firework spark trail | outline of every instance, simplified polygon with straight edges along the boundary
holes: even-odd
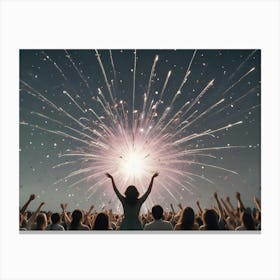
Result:
[[[187,122],[187,124],[180,128],[176,133],[177,134],[181,133],[184,130],[195,123],[198,120],[204,116],[218,106],[222,103],[223,103],[225,99],[222,99],[220,100],[205,110],[199,115],[196,118],[189,122]],[[169,123],[163,128],[166,129],[167,127],[170,123]],[[182,124],[184,123],[183,121]]]
[[[109,54],[112,67],[114,76],[114,80],[116,83],[117,79],[117,76],[115,67],[113,57],[112,52],[113,51],[109,50]],[[114,84],[112,84],[113,86],[114,89]],[[116,97],[116,93],[115,91],[115,95]]]
[[[153,79],[153,78],[155,71],[156,65],[159,58],[159,57],[160,56],[156,55],[154,60],[150,74],[148,85],[147,92],[147,99],[148,99],[150,94],[151,86]]]
[[[132,102],[132,127],[134,124],[134,116],[135,100],[135,91],[136,75],[136,67],[137,59],[136,61],[137,56],[136,49],[134,51],[134,61],[133,76],[133,87]]]
[[[176,144],[179,144],[187,142],[194,139],[199,138],[203,136],[210,135],[216,132],[230,128],[234,127],[235,126],[243,123],[242,121],[238,121],[238,122],[231,124],[229,124],[223,127],[213,130],[209,129],[204,132],[196,134],[192,134],[186,137],[184,137],[179,140],[175,141]],[[173,137],[171,138],[174,138],[174,134]]]
[[[85,110],[81,108],[81,107],[73,98],[66,90],[63,90],[63,94],[64,94],[70,98],[70,99],[77,107],[82,113],[85,113]]]
[[[229,149],[240,148],[244,148],[247,146],[219,146],[217,147],[201,148],[196,148],[188,150],[184,152],[181,153],[184,153],[189,154],[197,152],[205,151],[218,150]]]
[[[118,120],[120,120],[120,116],[117,109],[115,105],[117,104],[113,95],[110,84],[109,84],[105,69],[104,68],[102,61],[100,57],[100,55],[96,49],[95,51],[96,57],[102,72],[104,80],[108,90],[113,106],[115,112]]]
[[[182,115],[183,118],[197,103],[204,95],[209,89],[210,88],[213,86],[215,79],[212,79],[206,86],[198,95],[194,100],[195,101],[191,102],[189,106],[186,110]]]
[[[25,81],[21,80],[20,81],[21,83],[27,87],[32,91],[38,95],[36,96],[40,101],[40,98],[46,102],[52,107],[58,111],[59,111],[59,107],[58,107],[52,102],[42,94],[38,91],[36,90],[27,83]]]
[[[22,84],[23,84],[27,87],[35,92],[38,96],[35,97],[39,98],[39,100],[41,99],[46,102],[52,107],[58,111],[63,113],[67,116],[73,120],[85,129],[90,131],[91,133],[95,134],[100,137],[104,137],[102,135],[95,130],[90,129],[90,128],[85,126],[78,120],[70,114],[60,107],[58,107],[51,101],[38,91],[36,90],[23,80],[20,80]],[[53,133],[58,134],[56,131],[52,131],[52,132]],[[77,138],[73,136],[72,136],[75,141]],[[51,131],[51,130],[46,129],[45,131]],[[93,142],[95,139],[92,138]],[[40,129],[43,129],[41,126]],[[71,135],[66,134],[69,136],[71,136]],[[42,113],[41,116],[43,116]],[[31,124],[28,125],[31,126]],[[34,127],[36,127],[35,125]],[[61,131],[60,133],[62,133]]]
[[[81,160],[79,158],[78,160],[70,161],[63,162],[55,165],[51,167],[54,169],[58,168],[59,167],[71,164],[77,163]]]
[[[103,76],[108,90],[112,103],[115,104],[115,100],[113,96],[113,93],[112,93],[110,84],[109,84],[107,76],[101,59],[100,56],[100,55],[97,50],[95,50],[96,56],[97,59],[100,67],[102,71]]]
[[[90,142],[82,140],[82,139],[76,137],[60,131],[55,131],[40,127],[41,126],[31,124],[27,122],[20,122],[21,125],[24,125],[41,130],[54,134],[55,134],[59,136],[63,136],[67,138],[68,138],[81,142],[90,146],[91,144]]]
[[[63,125],[63,123],[57,120],[43,114],[38,112],[31,111],[30,114],[33,114],[41,117],[45,119],[50,120],[58,124]]]
[[[89,85],[87,81],[83,75],[81,74],[82,72],[76,65],[72,58],[71,57],[67,50],[65,50],[66,56],[69,60],[76,71],[80,77],[81,79],[84,83],[88,89],[91,94],[92,94],[92,90],[91,90]]]
[[[114,122],[114,123],[118,123],[116,121],[116,119],[110,107],[109,103],[106,99],[103,93],[100,88],[98,88],[98,92],[99,96],[96,97],[96,101],[100,103],[103,108],[104,111],[110,119],[111,117],[112,119]],[[114,107],[116,110],[116,105]]]
[[[187,104],[189,105],[185,112],[182,114],[181,118],[182,118],[192,109],[208,90],[209,88],[213,86],[214,79],[212,79],[206,86],[198,95],[194,100],[193,102]],[[181,112],[184,107],[186,107],[186,106],[187,103],[180,108],[165,126],[163,130],[161,131],[164,131],[173,121],[174,117],[178,116],[179,112]],[[167,107],[164,113],[157,123],[157,126],[160,126],[161,122],[163,122],[167,116],[170,110],[170,107]],[[178,130],[175,134],[175,136],[179,134],[182,130],[181,128],[179,132]]]
[[[190,70],[197,51],[195,50],[189,63],[184,77],[183,80],[180,85],[171,102],[169,106],[167,106],[167,108],[171,108],[173,105],[178,96],[181,94],[181,91],[183,87],[187,81],[189,76],[191,72]],[[170,76],[171,72],[172,71],[169,71],[165,82],[163,88],[163,89],[160,95],[159,101],[161,101],[164,91]],[[186,106],[186,105],[187,104],[183,105],[173,117],[171,117],[171,120],[175,118],[180,111]],[[168,112],[166,112],[165,116],[159,120],[158,124],[165,119],[169,112],[169,109]]]
[[[212,114],[210,115],[211,117],[218,114],[218,113],[222,113],[221,112],[226,110],[227,108],[231,107],[235,104],[236,104],[247,96],[252,93],[256,90],[256,87],[255,87],[251,89],[246,93],[240,97],[235,100],[234,100],[229,104],[223,107]]]
[[[159,101],[160,102],[162,102],[162,98],[165,91],[170,77],[172,73],[172,72],[173,71],[169,70],[166,77],[163,87],[160,94]]]
[[[254,66],[253,68],[252,68],[242,76],[234,83],[227,89],[221,94],[224,95],[228,92],[235,86],[240,82],[247,76],[256,69],[255,68]]]
[[[256,52],[258,50],[255,50],[251,52],[247,57],[237,68],[234,73],[233,73],[229,76],[229,80],[231,80],[236,74],[246,63]]]
[[[178,92],[181,92],[182,89],[185,83],[186,83],[191,72],[190,71],[193,61],[197,52],[197,50],[194,50],[192,57],[190,61],[187,69],[186,72],[185,76],[182,83],[181,84],[178,90]]]
[[[156,55],[152,66],[148,83],[147,91],[148,92],[144,93],[144,100],[142,110],[141,117],[141,121],[140,125],[142,126],[143,120],[145,119],[146,113],[146,108],[147,102],[149,98],[151,86],[153,79],[154,74],[156,65],[159,58],[159,57],[160,56]]]
[[[64,79],[65,80],[67,81],[67,78],[62,70],[57,64],[54,60],[51,59],[49,55],[47,55],[45,51],[42,51],[43,56],[44,54],[45,59],[49,60],[60,73]]]
[[[238,173],[232,170],[228,169],[218,166],[204,163],[205,162],[191,161],[187,160],[184,162],[191,164],[205,166],[221,170],[232,173],[238,175]]]

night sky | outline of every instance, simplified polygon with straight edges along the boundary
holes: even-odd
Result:
[[[155,126],[176,93],[184,78],[188,67],[191,72],[178,97],[170,109],[172,117],[187,101],[191,104],[213,78],[214,83],[184,116],[184,111],[189,110],[187,105],[167,132],[173,135],[183,121],[194,119],[212,105],[224,98],[223,102],[178,135],[178,139],[210,129],[214,130],[242,120],[242,124],[180,144],[182,149],[243,146],[238,148],[207,151],[208,155],[193,156],[190,160],[206,164],[180,164],[178,168],[209,179],[212,183],[197,177],[187,178],[190,183],[186,189],[166,181],[167,187],[174,197],[164,190],[159,191],[157,184],[151,194],[152,201],[146,202],[149,207],[154,203],[158,203],[168,209],[170,203],[195,206],[195,201],[199,200],[202,207],[210,207],[215,202],[212,198],[214,190],[222,197],[230,195],[235,204],[234,195],[238,190],[246,206],[253,206],[253,195],[260,197],[260,158],[261,52],[257,50],[197,50],[194,56],[194,50],[137,50],[135,80],[135,102],[134,109],[142,110],[144,95],[147,91],[152,65],[157,54],[158,58],[152,77],[149,98],[147,104],[158,101],[168,72],[172,71],[160,104],[151,124]],[[20,166],[20,207],[26,201],[31,193],[35,193],[38,198],[29,208],[33,209],[42,201],[46,201],[45,210],[58,210],[61,202],[68,203],[70,211],[76,208],[87,208],[93,203],[98,211],[105,205],[109,208],[118,209],[119,205],[108,180],[93,190],[88,189],[96,182],[90,179],[72,187],[68,187],[83,175],[59,181],[73,171],[86,168],[87,161],[54,167],[61,163],[75,159],[61,156],[70,151],[90,151],[85,143],[87,137],[70,130],[67,126],[87,134],[75,121],[56,109],[61,107],[75,118],[84,123],[88,121],[97,126],[99,121],[88,109],[93,108],[97,114],[107,124],[112,126],[97,99],[101,90],[113,111],[114,110],[101,68],[94,50],[20,50]],[[134,50],[111,50],[111,58],[109,50],[98,50],[116,103],[121,114],[120,104],[124,104],[124,111],[128,113],[127,123],[131,124],[132,101],[134,66]],[[77,141],[62,134],[58,135],[49,131],[57,131],[71,133],[85,142]],[[214,165],[234,171],[238,174],[219,169],[212,168],[206,165]],[[184,177],[179,175],[177,179],[185,185]],[[168,115],[163,126],[170,120]],[[118,186],[122,191],[127,186]],[[164,179],[159,167],[160,176]],[[147,186],[150,181],[144,181]]]

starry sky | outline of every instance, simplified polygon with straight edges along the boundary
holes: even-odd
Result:
[[[135,100],[134,109],[141,109],[144,97],[150,80],[150,93],[148,101],[157,100],[163,87],[168,71],[172,71],[154,121],[154,126],[172,100],[185,77],[188,69],[190,72],[185,83],[170,110],[175,113],[187,102],[192,103],[213,78],[213,84],[206,92],[183,117],[179,117],[167,133],[172,134],[180,124],[187,119],[192,120],[212,105],[223,98],[224,102],[202,117],[185,131],[177,136],[180,138],[207,130],[214,130],[241,121],[240,125],[218,131],[205,137],[196,138],[189,142],[180,144],[181,149],[242,146],[241,148],[212,150],[208,156],[192,157],[193,161],[205,162],[205,165],[187,164],[183,166],[195,174],[212,181],[212,184],[197,177],[189,179],[194,183],[188,186],[189,191],[175,184],[168,188],[175,196],[170,196],[166,191],[152,193],[149,207],[154,203],[161,203],[167,210],[170,203],[195,206],[195,201],[199,200],[203,207],[211,207],[214,202],[212,195],[216,191],[222,196],[231,196],[233,201],[235,192],[239,191],[246,206],[253,206],[253,195],[260,197],[260,161],[261,129],[260,125],[261,109],[261,50],[191,50],[136,50],[136,72],[134,72],[134,50],[98,50],[104,69],[100,67],[95,50],[20,50],[20,101],[20,180],[19,184],[20,206],[26,201],[32,192],[38,197],[29,208],[33,210],[42,201],[46,202],[45,210],[58,210],[61,202],[68,203],[70,211],[76,208],[87,208],[93,203],[98,211],[105,205],[115,210],[120,208],[110,187],[99,186],[96,190],[89,190],[93,180],[88,180],[69,188],[74,181],[64,179],[70,172],[85,168],[85,163],[76,163],[57,166],[73,159],[61,157],[65,152],[84,149],[85,143],[50,131],[70,132],[68,127],[84,132],[75,121],[55,109],[62,108],[76,119],[86,118],[90,121],[96,121],[89,112],[92,107],[100,118],[104,119],[104,110],[96,100],[101,90],[108,101],[109,94],[102,70],[106,73],[108,82],[114,94],[116,103],[124,102],[125,111],[133,112],[132,102],[133,78],[135,73]],[[214,165],[236,172],[236,174],[219,169],[208,167]],[[151,69],[157,54],[158,59],[152,76]],[[177,178],[184,184],[183,175]],[[79,139],[85,140],[86,136],[79,135]],[[131,122],[129,112],[127,122]],[[114,103],[108,106],[113,109]]]

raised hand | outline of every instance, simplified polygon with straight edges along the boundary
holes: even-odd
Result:
[[[216,193],[215,191],[213,195],[216,200],[218,197],[217,191]]]
[[[236,198],[239,200],[241,196],[239,192],[236,192]]]
[[[35,199],[35,194],[31,194],[29,198],[30,202],[31,201]]]
[[[40,205],[41,208],[44,204],[45,206],[45,202],[41,202]]]
[[[60,205],[60,207],[61,207],[63,211],[65,211],[68,205],[67,203],[63,204],[62,202]]]
[[[111,174],[107,173],[104,174],[108,177],[108,178],[113,179],[113,176]]]
[[[181,202],[180,204],[179,202],[178,207],[181,209],[183,209]]]
[[[157,172],[153,174],[152,179],[153,179],[159,175],[159,173]]]
[[[230,202],[230,197],[228,195],[226,198],[227,203],[228,202]]]

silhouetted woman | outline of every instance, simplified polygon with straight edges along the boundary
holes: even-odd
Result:
[[[195,222],[195,214],[192,208],[190,207],[185,207],[180,216],[179,220],[174,229],[175,230],[198,230],[198,226]]]
[[[45,213],[42,213],[38,214],[38,215],[36,219],[36,225],[35,230],[45,230],[47,226],[48,222],[47,224],[47,217]]]
[[[107,214],[103,213],[100,213],[96,216],[93,227],[92,229],[95,230],[111,230],[110,226],[109,225],[109,216]]]
[[[220,230],[218,223],[218,216],[214,209],[209,209],[211,210],[207,209],[203,214],[203,221],[204,225],[200,227],[200,229],[205,230]]]
[[[145,201],[149,195],[152,189],[154,178],[158,176],[160,174],[156,173],[152,176],[152,178],[150,184],[147,191],[144,193],[142,197],[138,198],[139,194],[138,189],[134,186],[128,186],[125,192],[125,196],[122,195],[117,188],[114,181],[113,176],[106,172],[106,176],[112,180],[112,182],[113,188],[117,196],[121,202],[124,210],[124,217],[121,224],[120,229],[121,230],[142,230],[143,228],[141,223],[139,219],[139,213],[142,205]]]
[[[251,214],[246,212],[245,210],[244,212],[242,212],[240,216],[241,216],[241,224],[242,222],[241,226],[237,227],[236,230],[254,230],[256,229],[255,226],[253,218]]]
[[[72,212],[72,220],[70,225],[69,230],[89,230],[89,227],[83,224],[83,212],[80,210],[77,209]]]

